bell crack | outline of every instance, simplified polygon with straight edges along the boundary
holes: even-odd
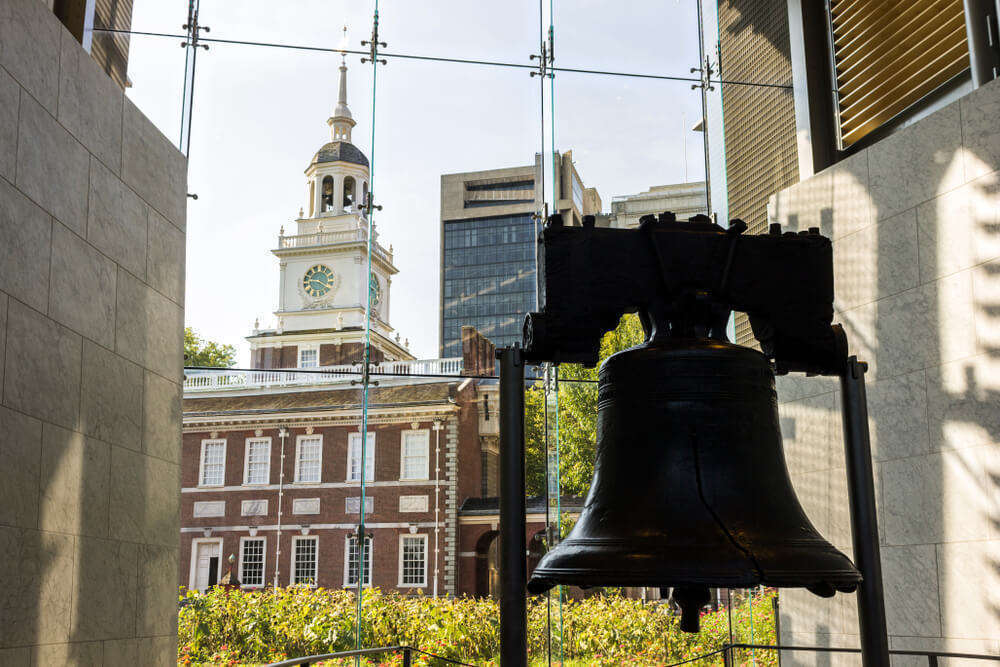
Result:
[[[692,428],[689,433],[690,437],[693,455],[699,499],[710,514],[720,529],[735,548],[743,554],[752,564],[754,570],[756,571],[761,582],[765,580],[763,569],[749,549],[740,544],[739,542],[726,526],[720,517],[708,502],[705,496],[703,488],[700,464],[698,453],[697,439]]]

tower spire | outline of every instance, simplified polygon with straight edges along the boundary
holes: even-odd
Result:
[[[347,79],[346,52],[342,51],[342,62],[340,67],[338,103],[332,115],[327,122],[330,128],[332,141],[351,141],[351,130],[355,124],[347,103]],[[347,27],[344,26],[344,38],[343,42],[346,46]]]

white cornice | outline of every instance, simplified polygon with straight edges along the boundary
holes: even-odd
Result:
[[[266,413],[244,414],[230,413],[199,416],[184,416],[183,421],[183,433],[207,432],[227,427],[238,428],[242,431],[251,426],[274,427],[281,425],[295,427],[308,425],[316,427],[361,426],[361,410],[357,408],[347,409],[333,407],[326,409],[303,412],[275,411]],[[368,424],[384,424],[409,423],[415,421],[430,421],[436,418],[447,417],[458,412],[458,405],[448,402],[442,402],[436,405],[427,405],[403,406],[380,410],[369,408]],[[340,414],[331,415],[332,411]]]

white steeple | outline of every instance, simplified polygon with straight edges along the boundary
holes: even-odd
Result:
[[[338,102],[332,116],[326,121],[330,128],[331,141],[351,142],[351,130],[355,124],[347,104],[347,82],[346,77],[347,69],[346,64],[343,60],[340,67],[339,92]]]

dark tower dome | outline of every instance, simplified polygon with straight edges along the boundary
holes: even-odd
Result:
[[[315,155],[310,164],[318,164],[334,162],[346,162],[360,165],[365,167],[369,167],[369,161],[362,151],[351,143],[346,141],[333,141],[324,145]]]

